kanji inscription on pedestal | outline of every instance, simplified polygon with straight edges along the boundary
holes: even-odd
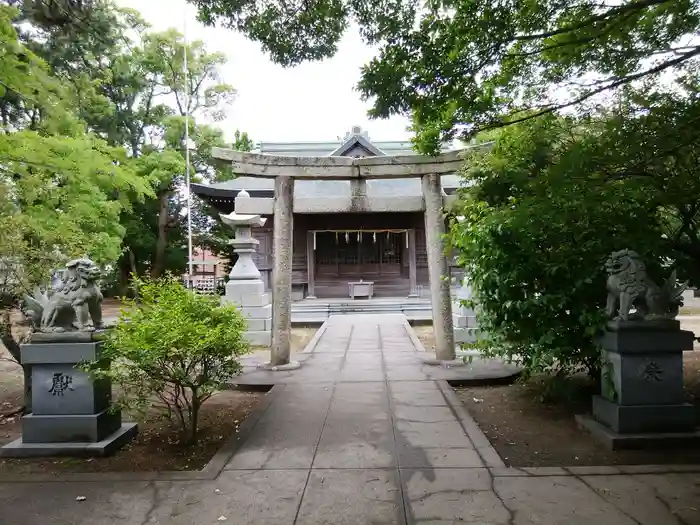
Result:
[[[66,390],[74,390],[72,386],[73,378],[71,375],[68,375],[61,372],[53,373],[52,383],[51,387],[48,392],[55,396],[63,396]]]

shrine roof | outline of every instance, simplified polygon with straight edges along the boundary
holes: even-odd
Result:
[[[268,178],[246,177],[239,177],[229,181],[209,185],[199,184],[192,184],[192,190],[195,194],[203,196],[214,196],[234,198],[242,190],[266,194],[261,196],[272,196],[274,189],[274,180]],[[422,195],[421,182],[418,178],[397,179],[375,179],[366,181],[367,195],[371,197],[394,196],[403,196],[410,197]],[[301,197],[351,196],[351,182],[344,180],[329,181],[323,180],[295,180],[295,194]],[[447,193],[461,186],[459,176],[455,175],[443,175],[441,179],[443,187]]]
[[[323,142],[274,142],[260,141],[252,152],[268,154],[291,156],[329,156],[335,151],[342,147],[345,141]],[[411,143],[407,141],[369,141],[371,145],[375,147],[386,155],[406,155],[415,153]]]

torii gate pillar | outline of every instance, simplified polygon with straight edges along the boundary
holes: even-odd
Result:
[[[443,200],[440,176],[436,174],[427,174],[422,176],[422,189],[425,205],[425,229],[433,322],[436,346],[436,352],[435,359],[432,364],[440,364],[455,361],[455,346],[451,304],[452,303],[447,258],[444,245],[445,221],[443,210]]]
[[[290,361],[291,353],[291,318],[292,294],[293,215],[294,178],[290,176],[276,176],[275,181],[275,193],[273,209],[274,217],[273,247],[272,294],[272,337],[271,360],[260,367],[271,370],[292,370],[301,367],[298,362]]]

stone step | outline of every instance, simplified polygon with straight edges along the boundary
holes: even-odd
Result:
[[[331,315],[382,314],[402,314],[412,321],[424,321],[432,318],[432,310],[429,301],[411,300],[404,302],[395,299],[391,300],[363,300],[336,302],[311,301],[307,302],[297,302],[292,305],[292,323],[323,322]]]

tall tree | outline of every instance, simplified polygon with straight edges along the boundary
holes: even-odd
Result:
[[[147,35],[143,43],[143,59],[153,73],[157,84],[155,97],[170,97],[173,102],[174,109],[157,123],[148,128],[148,142],[153,155],[174,151],[184,158],[185,138],[185,125],[189,125],[195,147],[190,158],[192,179],[196,179],[215,173],[211,157],[211,147],[225,144],[221,132],[214,128],[204,125],[197,125],[192,116],[188,122],[186,115],[203,117],[207,116],[215,121],[224,118],[226,109],[236,92],[231,86],[220,81],[217,68],[226,61],[221,53],[208,53],[202,41],[195,41],[187,47],[188,74],[185,79],[184,64],[185,41],[176,30]],[[158,202],[158,216],[155,248],[151,260],[150,277],[160,277],[167,267],[168,247],[180,248],[181,270],[186,266],[186,253],[182,251],[185,244],[180,237],[180,244],[168,238],[171,231],[183,232],[183,201],[180,190],[184,187],[184,164],[182,169],[176,172],[171,171],[161,182],[157,190]]]
[[[222,223],[218,216],[218,211],[207,202],[202,199],[192,198],[194,241],[196,245],[210,250],[214,253],[231,261],[233,254],[230,242],[235,236],[232,229]],[[234,142],[228,146],[237,151],[251,151],[255,145],[246,132],[241,132],[237,130],[234,134]],[[207,174],[210,182],[221,182],[235,178],[229,166],[224,167],[218,166],[214,173]],[[206,160],[211,165],[215,164],[211,156],[211,148],[203,148],[208,155]],[[224,140],[219,134],[216,139],[211,145],[224,146]],[[197,143],[202,147],[205,143],[200,139]]]
[[[606,121],[566,119],[547,116],[509,127],[498,134],[490,153],[476,155],[464,175],[471,185],[461,191],[458,213],[461,218],[452,222],[449,240],[458,249],[458,261],[468,272],[479,306],[480,326],[486,337],[480,343],[489,354],[500,357],[521,356],[527,374],[545,372],[566,374],[586,369],[592,373],[597,370],[599,352],[594,338],[603,321],[602,308],[605,298],[603,263],[610,253],[622,247],[635,247],[650,263],[658,261],[662,251],[661,229],[655,207],[645,197],[643,181],[624,178],[612,184],[594,170],[590,160],[599,156],[606,132]]]
[[[65,33],[76,32],[82,32],[81,25],[93,20],[94,7],[102,0],[4,0],[3,4],[16,9],[20,18],[30,20],[35,24],[45,28],[57,29]]]
[[[194,180],[227,177],[226,173],[213,164],[210,153],[211,147],[227,145],[220,130],[200,122],[206,120],[216,122],[222,119],[236,92],[219,78],[219,69],[225,62],[225,55],[218,53],[209,53],[200,40],[185,45],[183,36],[176,31],[152,32],[140,16],[132,10],[116,8],[112,2],[105,0],[92,7],[91,23],[98,29],[75,38],[68,47],[63,44],[64,33],[54,28],[44,29],[37,48],[56,71],[70,79],[75,91],[81,115],[93,130],[111,144],[127,147],[136,172],[152,185],[156,197],[139,204],[121,219],[126,231],[123,253],[119,261],[121,292],[125,291],[131,273],[160,276],[166,269],[180,273],[187,265],[185,201],[183,195],[185,168],[185,115],[190,114],[189,133],[195,146],[191,153],[191,173]],[[188,77],[184,76],[184,57],[187,47]]]
[[[679,278],[696,285],[700,282],[700,182],[696,173],[700,169],[699,88],[695,74],[689,76],[676,93],[626,89],[611,108],[582,118],[541,116],[492,133],[495,143],[488,154],[476,154],[463,174],[470,184],[461,193],[459,214],[465,219],[452,223],[451,238],[459,253],[460,262],[468,271],[479,299],[484,331],[490,334],[485,344],[497,355],[512,353],[522,355],[530,371],[576,371],[581,365],[595,371],[599,353],[594,338],[601,325],[605,294],[603,262],[611,252],[629,247],[643,255],[657,282],[669,275],[671,265],[677,269]]]
[[[3,52],[0,56],[0,112],[3,116],[0,135],[0,276],[0,339],[16,360],[20,360],[19,347],[12,314],[23,294],[31,291],[34,286],[45,285],[52,271],[71,257],[87,256],[104,265],[114,263],[118,257],[124,230],[119,221],[120,216],[133,202],[152,193],[150,187],[130,169],[126,150],[111,146],[93,133],[71,112],[72,94],[70,86],[51,73],[46,63],[20,42],[11,22],[17,11],[0,5],[0,37],[3,41]]]

